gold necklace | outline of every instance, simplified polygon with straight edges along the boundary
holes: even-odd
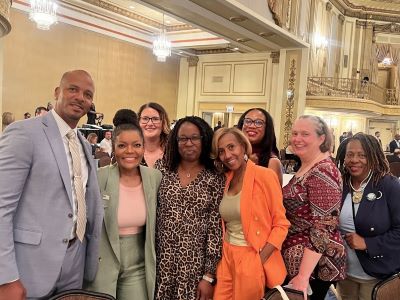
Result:
[[[367,185],[372,177],[372,173],[371,170],[370,170],[366,178],[361,182],[360,187],[359,189],[355,189],[352,184],[351,181],[351,177],[349,180],[349,184],[352,190],[353,190],[352,197],[352,202],[355,204],[359,204],[362,200],[364,190]],[[365,183],[363,182],[366,180],[367,180]]]

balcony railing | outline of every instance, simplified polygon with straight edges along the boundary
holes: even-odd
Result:
[[[368,99],[382,104],[395,105],[399,105],[399,91],[395,89],[386,89],[379,86],[377,84],[357,79],[356,79],[325,77],[309,77],[307,87],[307,95],[314,96],[326,96],[348,98],[355,98]]]

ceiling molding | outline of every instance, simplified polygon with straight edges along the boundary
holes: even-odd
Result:
[[[7,35],[11,30],[11,26],[9,16],[10,18],[10,14],[11,0],[2,0],[4,1],[0,1],[0,37]]]
[[[150,27],[160,29],[165,28],[167,32],[180,31],[191,30],[195,29],[191,25],[187,24],[177,25],[172,25],[162,24],[162,23],[133,12],[112,3],[108,1],[102,0],[83,0],[79,1],[73,0],[59,0],[60,3],[65,3],[71,5],[77,6],[83,8],[83,3],[89,4],[92,6],[97,7],[130,19],[146,25]],[[84,9],[87,9],[91,6],[85,6]]]
[[[369,20],[380,21],[387,22],[400,23],[400,11],[396,11],[394,10],[371,7],[363,5],[354,5],[351,1],[347,0],[329,0],[339,11],[339,12],[348,17],[352,17],[360,19]]]

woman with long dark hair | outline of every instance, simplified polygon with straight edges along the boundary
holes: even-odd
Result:
[[[238,128],[243,131],[243,132],[250,142],[252,147],[252,154],[249,158],[258,165],[272,169],[276,173],[281,184],[282,184],[282,165],[279,159],[279,152],[276,143],[276,138],[274,128],[273,120],[270,114],[265,109],[259,108],[252,108],[243,113],[238,122]]]

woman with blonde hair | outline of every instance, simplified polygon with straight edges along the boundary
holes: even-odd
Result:
[[[277,175],[273,170],[259,166],[247,158],[252,154],[251,144],[243,133],[238,128],[221,128],[214,135],[212,146],[212,152],[217,164],[221,165],[227,176],[224,195],[219,208],[224,224],[223,256],[217,270],[217,282],[213,300],[246,300],[261,299],[266,286],[270,288],[283,283],[286,276],[286,270],[280,250],[287,233],[290,224],[286,218],[282,198],[281,187]]]
[[[2,131],[4,131],[6,127],[15,121],[15,117],[14,117],[13,113],[9,112],[4,112],[2,115]]]
[[[310,293],[309,285],[312,291],[311,300],[319,300],[324,298],[331,284],[343,279],[345,275],[346,258],[343,240],[339,231],[339,219],[341,204],[342,185],[341,174],[329,155],[332,141],[332,136],[327,125],[320,117],[308,115],[299,117],[293,124],[290,141],[293,151],[301,159],[301,166],[294,176],[283,189],[284,205],[287,211],[286,215],[291,223],[288,235],[283,245],[282,250],[288,272],[288,279],[293,288],[301,291],[305,294]]]

